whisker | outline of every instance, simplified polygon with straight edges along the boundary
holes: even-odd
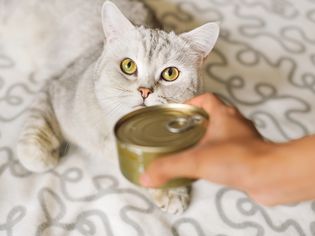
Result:
[[[134,92],[130,90],[122,87],[112,87],[112,89],[114,89],[125,92]]]
[[[120,106],[121,108],[122,103],[121,105],[120,103],[114,107],[111,111],[106,114],[106,116],[109,116],[115,112]]]
[[[134,91],[129,90],[116,88],[116,90],[124,92],[127,92],[132,93]]]
[[[124,95],[119,95],[121,94],[117,95],[107,96],[102,97],[106,99],[112,98],[116,98],[129,97],[130,95],[131,94],[126,95],[128,94]]]
[[[175,99],[164,97],[166,96],[158,95],[158,97],[166,100],[167,102],[172,103],[179,103],[180,101]]]

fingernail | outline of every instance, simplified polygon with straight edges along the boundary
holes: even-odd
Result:
[[[151,180],[149,176],[150,175],[144,174],[142,176],[141,174],[139,181],[142,186],[146,187],[150,187],[151,183]]]

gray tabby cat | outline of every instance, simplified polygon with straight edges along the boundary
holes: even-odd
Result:
[[[102,9],[102,23],[105,36],[105,43],[88,50],[85,56],[69,66],[62,76],[50,80],[29,109],[29,114],[19,140],[17,151],[20,162],[28,169],[35,172],[45,172],[55,167],[58,163],[62,144],[66,141],[78,145],[90,153],[101,155],[108,148],[107,144],[112,138],[112,130],[115,122],[123,115],[141,106],[149,106],[167,103],[181,103],[199,93],[201,88],[201,80],[199,74],[200,68],[204,59],[211,51],[217,39],[219,30],[216,23],[208,23],[189,32],[177,35],[173,32],[168,33],[161,30],[148,28],[133,25],[112,2],[105,2]],[[187,208],[190,198],[188,188],[184,187],[170,190],[154,190],[150,191],[156,204],[166,211],[172,213],[181,213]]]

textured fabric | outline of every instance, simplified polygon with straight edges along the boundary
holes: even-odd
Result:
[[[238,235],[315,235],[315,202],[308,202],[285,206],[267,208],[254,204],[244,193],[202,181],[197,181],[193,186],[193,198],[190,208],[181,216],[169,216],[155,208],[144,190],[133,186],[121,176],[116,163],[102,159],[90,157],[72,146],[56,170],[43,174],[33,174],[26,171],[15,159],[15,145],[18,133],[23,121],[23,113],[42,84],[25,65],[31,58],[21,56],[21,52],[10,44],[10,38],[4,36],[6,32],[0,31],[0,101],[0,235],[139,235],[158,236],[179,235],[183,236]],[[315,1],[311,0],[160,0],[147,0],[165,27],[180,32],[187,30],[208,21],[219,21],[221,25],[221,33],[218,43],[208,59],[204,68],[207,90],[216,92],[239,108],[248,118],[253,119],[261,132],[268,140],[283,141],[314,133],[315,129],[315,71]],[[0,13],[9,1],[3,0],[0,3]],[[6,23],[5,19],[1,18],[0,25]],[[11,17],[4,11],[6,18]],[[108,153],[114,157],[115,153]]]

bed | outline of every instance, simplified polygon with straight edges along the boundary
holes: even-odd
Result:
[[[193,196],[191,205],[185,213],[179,216],[174,216],[163,213],[153,205],[145,190],[134,186],[122,177],[116,163],[88,156],[75,147],[71,147],[59,166],[55,170],[42,174],[33,174],[24,169],[15,158],[16,141],[28,105],[42,84],[39,74],[48,74],[41,69],[44,62],[37,62],[33,54],[27,57],[19,49],[23,48],[23,41],[11,38],[3,26],[9,21],[11,11],[22,10],[9,8],[10,2],[6,0],[0,0],[0,208],[0,235],[12,236],[21,235],[58,235],[185,236],[232,236],[315,235],[315,202],[305,202],[274,207],[265,207],[255,204],[244,192],[200,180],[193,184]],[[205,89],[219,94],[225,99],[238,107],[245,116],[254,121],[256,126],[265,138],[277,142],[282,142],[315,133],[315,0],[146,0],[166,29],[182,32],[208,21],[218,21],[221,26],[220,37],[214,50],[207,60],[203,69],[206,82]],[[52,64],[49,72],[53,74],[57,66]]]

